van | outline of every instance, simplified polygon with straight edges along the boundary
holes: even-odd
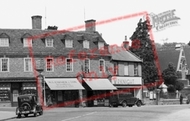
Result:
[[[125,107],[127,106],[131,107],[135,105],[139,107],[142,105],[144,105],[142,101],[138,98],[134,97],[132,93],[122,93],[118,94],[112,94],[114,95],[110,96],[109,100],[110,104],[110,107],[116,107],[121,106]]]

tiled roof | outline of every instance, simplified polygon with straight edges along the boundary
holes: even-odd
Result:
[[[190,46],[185,46],[184,48],[185,58],[186,56],[187,68],[189,68],[190,70]]]
[[[170,62],[173,63],[176,68],[177,68],[177,65],[179,57],[180,51],[179,50],[171,49],[169,50],[167,50],[157,51],[159,63],[160,63],[160,66],[162,73],[164,69],[165,70],[168,66],[168,65]]]
[[[94,50],[93,53],[97,55],[101,55],[99,50],[97,50],[98,46],[99,45],[93,41],[97,41],[96,40],[99,39],[98,41],[103,41],[107,46],[107,43],[105,41],[98,32],[88,32],[86,31],[70,32],[62,30],[47,30],[27,29],[0,29],[0,34],[1,36],[1,33],[4,38],[6,34],[8,36],[10,40],[9,47],[0,47],[0,55],[28,55],[32,52],[35,56],[35,54],[38,55],[65,55],[69,53],[71,51],[75,51],[72,53],[77,54],[81,51],[91,54],[93,49]],[[33,41],[32,49],[30,52],[28,47],[23,47],[23,45],[22,38],[26,36],[26,37],[30,37],[30,34],[34,40]],[[54,38],[54,47],[46,47],[45,44],[44,37],[50,37]],[[64,39],[68,39],[66,38],[75,40],[73,41],[74,47],[72,48],[65,48],[64,41]],[[85,49],[84,50],[82,42],[77,40],[81,40],[81,38],[81,37],[90,41],[90,49]],[[107,49],[105,50],[107,54],[105,55],[111,56],[108,51]]]
[[[134,54],[130,51],[126,51],[124,48],[120,47],[116,46],[118,47],[110,47],[109,45],[109,50],[112,56],[112,60],[119,61],[126,61],[130,62],[128,61],[133,62],[142,62],[142,60],[140,59]]]

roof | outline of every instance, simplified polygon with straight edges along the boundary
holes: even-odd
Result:
[[[128,50],[127,52],[124,48],[118,46],[112,45],[113,46],[109,46],[109,52],[111,53],[112,59],[112,60],[117,61],[121,61],[136,62],[142,62],[142,60],[138,58],[135,54]]]
[[[164,71],[168,66],[168,65],[170,62],[174,64],[173,65],[177,68],[178,61],[180,53],[180,51],[178,50],[172,49],[168,49],[170,50],[163,50],[157,51],[158,58],[161,70],[163,73],[163,69]]]
[[[78,55],[78,52],[82,51],[87,53],[88,54],[95,53],[93,54],[101,55],[99,50],[96,48],[98,48],[97,39],[98,41],[102,41],[107,45],[108,45],[98,32],[90,32],[84,31],[74,32],[63,30],[48,30],[28,29],[0,29],[0,35],[3,37],[9,36],[9,47],[0,47],[0,55],[17,55],[15,56],[22,55],[36,54],[41,55],[58,55],[58,56],[62,55],[66,55],[70,53],[70,51],[74,51],[73,53]],[[33,43],[30,51],[28,47],[23,47],[23,43],[22,38],[25,37],[30,37],[33,39]],[[47,38],[50,37],[54,38],[54,47],[45,47],[45,43],[44,38]],[[72,48],[65,48],[64,41],[66,39],[71,39],[75,41],[73,41],[74,47]],[[85,49],[82,44],[80,40],[84,40],[82,39],[86,39],[90,41],[90,49]],[[111,56],[106,48],[105,51],[106,51],[108,56]],[[94,50],[96,51],[91,51]]]
[[[190,46],[184,46],[184,51],[186,59],[187,67],[189,70],[190,68]]]

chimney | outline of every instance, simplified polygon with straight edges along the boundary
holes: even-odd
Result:
[[[85,24],[86,31],[91,32],[97,31],[96,30],[96,20],[90,19],[91,20],[87,20],[86,19]]]
[[[127,36],[125,36],[125,41],[123,41],[123,47],[127,50],[129,50],[129,41],[127,41]]]
[[[38,15],[33,16],[31,17],[32,19],[32,29],[42,29],[42,23],[41,22],[42,16]]]

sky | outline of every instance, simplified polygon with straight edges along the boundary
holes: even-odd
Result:
[[[176,11],[174,12],[175,16],[180,18],[177,26],[168,27],[163,30],[157,32],[155,28],[152,29],[153,33],[154,40],[156,43],[171,42],[180,42],[187,43],[190,41],[189,37],[190,31],[189,21],[188,19],[190,8],[187,0],[174,0],[176,1],[168,0],[108,0],[0,0],[1,5],[0,10],[1,17],[0,22],[0,29],[4,28],[13,29],[32,29],[32,25],[31,16],[36,15],[42,15],[42,29],[44,29],[48,26],[57,26],[59,30],[61,30],[81,25],[84,25],[85,20],[93,19],[97,21],[100,21],[128,15],[138,13],[145,11],[148,13],[152,13],[157,14],[162,13],[166,11],[175,9]],[[144,17],[142,16],[138,16],[99,25],[96,26],[96,30],[100,33],[102,33],[102,36],[107,43],[111,45],[114,44],[121,45],[127,35],[129,41],[131,42],[130,37],[136,29],[139,19]],[[80,30],[86,30],[84,28]],[[162,41],[167,40],[168,41]]]

